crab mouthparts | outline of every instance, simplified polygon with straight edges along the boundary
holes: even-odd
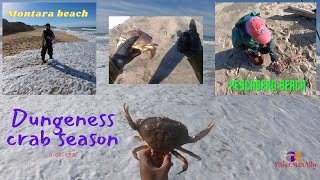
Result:
[[[156,153],[153,151],[152,151],[150,159],[151,162],[154,166],[159,168],[159,166],[160,168],[163,162],[164,158],[165,155],[160,153]]]

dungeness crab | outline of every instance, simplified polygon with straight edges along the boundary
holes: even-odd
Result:
[[[165,117],[151,117],[144,119],[139,119],[135,122],[131,119],[129,112],[129,108],[124,104],[124,109],[125,117],[129,124],[131,128],[139,132],[140,136],[135,136],[135,139],[142,141],[146,141],[148,145],[143,145],[133,149],[132,152],[135,158],[138,159],[137,152],[146,148],[151,148],[151,161],[154,166],[159,167],[162,165],[164,157],[166,154],[170,153],[179,159],[183,162],[183,170],[179,174],[187,170],[188,166],[187,160],[180,154],[175,150],[178,150],[200,160],[202,159],[197,155],[181,147],[183,145],[189,143],[194,143],[198,141],[207,135],[214,126],[214,124],[210,123],[207,128],[203,130],[199,133],[194,136],[190,137],[186,126],[179,122]]]
[[[121,34],[120,38],[119,36],[117,47],[119,46],[131,37],[135,36],[139,36],[139,39],[134,43],[133,48],[141,50],[143,52],[150,51],[151,53],[151,59],[156,53],[156,46],[158,46],[158,44],[154,43],[152,43],[152,37],[146,33],[140,30],[132,30],[125,33]]]

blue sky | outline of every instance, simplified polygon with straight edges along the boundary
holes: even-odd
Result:
[[[31,25],[43,25],[49,23],[54,26],[63,27],[96,27],[96,7],[95,3],[4,3],[2,11],[2,17],[6,19],[11,22],[15,22],[19,21]],[[54,12],[54,17],[9,17],[9,10],[13,11],[17,10],[22,12],[29,11],[36,11],[43,12],[45,11],[50,12]],[[76,12],[86,10],[88,13],[88,17],[56,17],[58,10],[60,10],[63,12]]]
[[[197,0],[199,1],[189,0],[180,1],[176,0],[157,0],[153,1],[147,0],[133,0],[129,1],[121,0],[110,0],[108,1],[98,1],[98,12],[103,12],[102,15],[105,16],[203,16],[204,30],[204,34],[212,36],[213,34],[214,20],[213,9],[214,5],[213,1],[209,0]],[[104,24],[108,24],[108,19],[104,19]]]
[[[108,32],[108,16],[131,16],[135,15],[144,16],[142,15],[149,16],[168,16],[172,15],[191,16],[204,16],[204,34],[206,35],[213,36],[214,32],[214,3],[217,2],[275,2],[275,0],[259,0],[261,1],[253,0],[248,1],[242,0],[223,0],[223,1],[205,0],[143,0],[85,0],[88,2],[97,2],[97,32]],[[276,2],[301,2],[301,0],[279,0]],[[319,17],[319,11],[317,14],[317,29],[320,30]],[[25,2],[43,2],[44,0],[25,0]],[[23,0],[5,0],[11,2],[20,2]],[[317,2],[314,0],[304,0],[304,2]],[[46,0],[48,2],[55,2],[55,0]],[[63,2],[70,2],[70,0],[63,0]],[[318,8],[320,3],[318,3],[317,6]],[[0,0],[2,3],[4,0]]]

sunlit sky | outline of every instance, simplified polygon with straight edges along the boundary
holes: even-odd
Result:
[[[214,26],[215,22],[214,15],[214,3],[217,2],[275,2],[274,0],[252,0],[248,1],[230,0],[217,1],[211,0],[183,0],[185,1],[179,0],[126,0],[85,0],[91,2],[97,2],[97,31],[105,33],[109,31],[109,16],[204,16],[204,34],[208,36],[214,36]],[[278,0],[277,2],[301,2],[301,0]],[[28,0],[28,2],[43,2],[43,0]],[[11,2],[21,2],[21,0],[5,0]],[[73,0],[65,0],[61,2],[76,2]],[[319,22],[320,22],[318,19],[317,23],[317,30],[320,27]],[[316,2],[315,0],[303,1],[306,2]],[[55,2],[55,0],[45,0],[48,2]],[[319,13],[317,13],[317,20],[319,17]],[[319,3],[317,5],[319,8]]]
[[[20,21],[30,25],[43,25],[50,22],[53,26],[62,27],[96,27],[96,7],[95,3],[3,3],[2,16],[4,18],[11,22],[16,22]],[[14,12],[14,11],[21,12],[33,12],[31,11],[40,12],[54,12],[54,17],[9,17],[9,11]],[[84,10],[88,13],[88,17],[57,17],[58,10],[61,10],[61,12],[81,12]]]
[[[131,17],[129,16],[110,16],[109,19],[109,29],[111,29],[120,24],[124,22],[129,18]]]

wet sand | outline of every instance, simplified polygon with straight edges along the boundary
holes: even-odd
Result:
[[[43,30],[38,29],[36,30],[25,32],[21,32],[4,36],[3,37],[3,56],[12,56],[21,52],[28,50],[33,50],[41,48],[42,42],[42,32]],[[75,36],[53,30],[55,34],[56,38],[53,43],[68,42],[70,42],[83,41],[83,40]]]

